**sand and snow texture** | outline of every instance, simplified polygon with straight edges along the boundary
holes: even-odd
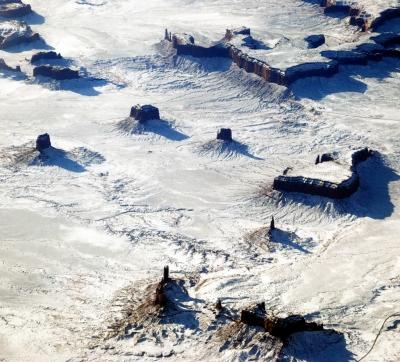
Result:
[[[39,47],[52,47],[93,76],[76,81],[62,81],[55,85],[23,79],[0,78],[0,361],[152,360],[163,357],[172,360],[236,361],[277,358],[280,347],[258,330],[215,319],[213,308],[218,298],[230,309],[237,311],[250,304],[265,301],[267,309],[277,314],[300,313],[341,333],[330,335],[298,335],[280,357],[288,360],[341,361],[360,357],[370,348],[384,318],[399,311],[400,139],[398,104],[400,93],[399,59],[389,58],[363,66],[343,66],[338,74],[329,79],[313,78],[296,82],[289,90],[263,81],[238,69],[226,59],[171,58],[161,51],[164,28],[193,33],[196,39],[220,39],[227,27],[247,25],[262,39],[299,39],[311,34],[325,33],[338,44],[359,40],[358,30],[337,18],[325,16],[315,2],[270,0],[266,1],[116,1],[30,0],[35,15],[29,25],[46,41],[0,52],[8,65],[19,65],[29,76],[31,68],[27,61]],[[282,194],[271,191],[272,179],[289,166],[298,170],[313,165],[317,154],[336,151],[343,154],[367,146],[382,153],[359,166],[361,189],[345,201],[296,194]],[[180,282],[175,290],[177,310],[166,316],[155,315],[151,309],[138,309],[149,293],[148,287],[158,282],[165,264]],[[372,362],[400,360],[398,316],[389,320],[369,358]],[[156,105],[160,110],[161,120],[141,126],[128,117],[130,108],[137,103]],[[37,134],[50,133],[53,147],[40,156],[32,147]],[[234,142],[228,146],[215,140],[218,128],[232,127]],[[272,240],[265,238],[265,231],[273,214],[278,228]],[[148,313],[148,318],[132,321],[132,313]],[[119,334],[106,334],[120,325]]]

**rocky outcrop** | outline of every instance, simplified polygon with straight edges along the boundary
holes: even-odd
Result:
[[[205,57],[229,57],[228,47],[222,43],[218,43],[217,45],[209,47],[200,46],[195,44],[194,36],[188,34],[182,33],[184,34],[175,34],[171,35],[171,42],[174,49],[176,49],[177,55],[187,55],[200,58]]]
[[[18,0],[8,0],[0,2],[0,15],[1,17],[12,18],[21,17],[30,14],[32,11],[31,6],[28,4],[24,4],[22,1]]]
[[[11,46],[22,44],[22,43],[35,41],[40,39],[39,34],[32,31],[32,29],[26,24],[22,22],[14,21],[8,21],[0,23],[0,49],[4,49]]]
[[[62,80],[75,79],[79,78],[79,72],[75,70],[69,69],[71,68],[66,68],[55,66],[46,65],[42,65],[34,68],[33,73],[34,77],[41,76],[52,78],[58,80]]]
[[[222,128],[218,131],[217,136],[217,140],[221,140],[229,142],[233,141],[232,140],[232,133],[231,129],[227,128]]]
[[[147,105],[139,106],[141,105],[137,105],[131,108],[130,116],[140,122],[138,123],[143,123],[149,120],[159,120],[160,118],[159,109],[156,107],[151,105]]]
[[[325,37],[323,34],[320,34],[316,35],[311,35],[305,38],[305,40],[308,44],[308,48],[312,49],[317,48],[322,45],[325,44]]]
[[[240,319],[242,323],[253,326],[262,327],[271,335],[284,341],[288,339],[293,333],[306,332],[321,331],[324,329],[322,324],[318,324],[314,322],[307,322],[303,316],[299,315],[293,315],[283,318],[266,316],[265,303],[259,303],[255,307],[242,310]]]
[[[381,12],[376,16],[374,16],[362,8],[362,6],[355,1],[351,0],[322,0],[321,5],[324,9],[324,12],[328,14],[332,12],[339,11],[345,12],[346,14],[350,16],[350,24],[359,27],[363,32],[370,30],[376,31],[377,28],[385,23],[386,21],[400,17],[400,8],[390,8],[386,9]]]
[[[51,147],[51,143],[49,134],[45,133],[38,136],[36,142],[36,150],[40,152],[50,147]]]
[[[351,157],[351,164],[350,168],[351,172],[351,176],[339,183],[299,176],[293,176],[283,175],[279,176],[274,179],[273,187],[275,190],[287,192],[298,192],[312,195],[316,195],[338,199],[349,197],[355,192],[356,192],[359,186],[359,176],[357,170],[357,165],[372,156],[373,152],[367,148],[365,148],[353,153]]]
[[[63,59],[63,58],[60,54],[53,51],[47,51],[49,52],[42,51],[44,52],[39,52],[31,56],[31,63],[33,63],[44,60],[56,60]]]

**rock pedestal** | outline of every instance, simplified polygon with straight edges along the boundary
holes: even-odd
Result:
[[[137,105],[131,108],[130,117],[134,118],[140,122],[141,123],[143,123],[149,120],[154,119],[160,119],[159,110],[158,108],[151,105],[147,105],[139,106],[141,105]]]
[[[45,133],[45,134],[40,135],[37,137],[36,144],[36,150],[38,150],[40,152],[50,147],[51,147],[51,143],[49,134]]]
[[[229,142],[233,141],[232,140],[232,133],[231,129],[227,128],[223,128],[219,130],[217,134],[217,139]]]

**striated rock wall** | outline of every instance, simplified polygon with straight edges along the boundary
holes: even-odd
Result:
[[[337,183],[299,176],[293,177],[284,175],[276,177],[274,180],[273,187],[275,190],[287,192],[298,192],[313,195],[317,195],[337,199],[345,198],[350,196],[359,189],[359,176],[357,170],[357,165],[365,161],[372,156],[373,152],[367,148],[365,148],[352,153],[352,159],[350,168],[352,172],[351,176],[347,179],[340,183]]]

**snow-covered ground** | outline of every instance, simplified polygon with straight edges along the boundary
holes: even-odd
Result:
[[[93,77],[59,83],[31,79],[32,68],[27,61],[41,43],[34,43],[0,52],[10,66],[20,65],[29,77],[4,75],[0,80],[0,358],[8,361],[151,360],[165,356],[172,360],[250,360],[259,357],[251,348],[224,348],[214,339],[213,320],[209,310],[219,297],[229,308],[238,309],[252,303],[265,301],[267,309],[279,314],[300,313],[344,334],[344,339],[325,349],[314,345],[288,351],[287,358],[311,361],[340,361],[360,358],[371,346],[385,317],[400,312],[400,137],[398,105],[400,97],[399,59],[389,58],[363,66],[347,66],[331,78],[312,78],[298,81],[289,89],[269,84],[242,71],[225,59],[170,58],[160,43],[165,29],[192,33],[196,39],[220,39],[227,28],[244,25],[265,39],[300,39],[309,34],[326,33],[340,43],[360,40],[357,30],[334,17],[325,17],[316,3],[297,0],[240,1],[80,0],[29,1],[35,12],[26,21],[52,47]],[[289,166],[297,169],[313,164],[318,154],[335,151],[343,153],[366,146],[382,154],[360,165],[361,189],[349,199],[339,201],[296,194],[281,195],[271,192],[272,179]],[[173,276],[193,281],[187,285],[189,296],[183,305],[194,312],[178,323],[173,321],[135,338],[98,340],[131,297],[160,279],[163,266],[168,264]],[[370,361],[399,361],[399,316],[389,320],[369,357]],[[162,122],[152,122],[139,132],[128,132],[126,119],[132,106],[138,103],[159,106]],[[269,224],[273,214],[280,232],[270,251],[261,243],[249,243],[248,235]],[[48,131],[54,147],[45,162],[38,162],[32,148],[37,135]],[[232,127],[234,142],[227,148],[213,142],[220,127]]]

